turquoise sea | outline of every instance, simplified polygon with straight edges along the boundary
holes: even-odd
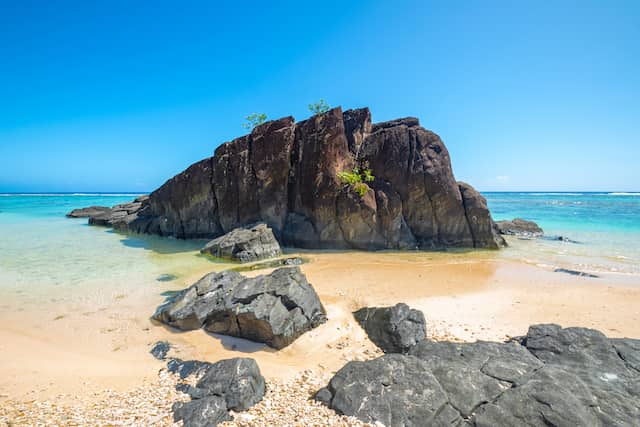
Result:
[[[132,200],[137,194],[132,193],[112,194],[0,194],[0,288],[18,289],[40,283],[70,288],[86,283],[152,282],[157,275],[193,268],[194,264],[212,263],[194,255],[202,242],[188,242],[149,236],[126,236],[101,228],[88,226],[85,219],[67,219],[64,214],[75,208],[93,205],[113,205]],[[500,252],[500,257],[512,258],[547,268],[563,267],[589,271],[640,275],[640,193],[586,192],[564,193],[532,192],[484,193],[495,220],[520,217],[538,222],[549,236],[565,236],[577,242],[573,243],[545,239],[525,240],[510,238],[510,248]],[[183,252],[185,257],[175,256]]]
[[[640,274],[640,192],[483,192],[495,220],[511,219],[518,217],[535,221],[542,227],[549,239],[536,239],[528,241],[513,238],[509,239],[511,248],[503,252],[505,256],[516,258],[545,267],[563,267],[594,272],[614,272],[626,274]],[[562,242],[551,238],[562,235],[578,243]]]

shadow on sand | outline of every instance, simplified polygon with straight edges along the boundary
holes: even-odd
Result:
[[[126,234],[124,238],[120,241],[124,246],[131,248],[136,248],[153,251],[160,254],[171,254],[176,253],[198,251],[206,244],[207,240],[183,240],[172,238],[149,235],[132,235]],[[104,232],[111,233],[120,234],[113,230],[107,230]]]

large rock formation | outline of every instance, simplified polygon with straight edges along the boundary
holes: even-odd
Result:
[[[505,243],[497,233],[483,197],[467,184],[457,182],[454,177],[448,152],[438,135],[421,127],[417,118],[406,118],[372,125],[368,108],[343,112],[339,107],[297,123],[290,116],[259,125],[251,133],[219,146],[213,156],[194,164],[155,190],[134,215],[117,222],[119,229],[182,238],[215,238],[238,227],[259,222],[266,223],[284,245],[307,248],[409,249],[419,248],[434,249],[453,247],[497,248]],[[339,172],[351,171],[355,167],[369,167],[375,177],[362,196],[340,181]]]
[[[157,309],[154,319],[182,330],[190,330],[203,327],[210,332],[239,337],[265,343],[277,349],[287,346],[303,333],[325,322],[326,314],[317,294],[298,267],[283,267],[269,274],[250,278],[245,277],[234,271],[208,274],[190,287],[180,292]]]
[[[366,422],[380,422],[387,426],[529,426],[635,426],[640,418],[640,340],[608,338],[596,330],[581,328],[562,328],[557,325],[534,325],[519,342],[497,343],[488,342],[462,343],[423,341],[411,349],[409,355],[391,354],[366,362],[350,362],[337,372],[326,388],[320,389],[316,398],[342,414],[353,415]]]

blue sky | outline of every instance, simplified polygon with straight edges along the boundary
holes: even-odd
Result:
[[[245,2],[168,2],[0,1],[0,191],[150,191],[195,161],[210,155],[219,144],[242,134],[243,117],[253,112],[266,112],[271,119],[291,114],[300,120],[308,116],[307,104],[322,97],[343,109],[370,106],[375,122],[408,115],[420,117],[422,125],[438,133],[450,149],[455,175],[482,190],[640,190],[640,1],[459,1],[455,2],[401,1]]]

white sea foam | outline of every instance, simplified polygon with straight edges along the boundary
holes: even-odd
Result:
[[[640,192],[610,192],[612,193],[607,193],[607,195],[616,196],[640,196]]]
[[[541,192],[539,193],[519,193],[520,195],[539,196],[581,196],[586,194],[584,193],[574,193],[554,192]]]

